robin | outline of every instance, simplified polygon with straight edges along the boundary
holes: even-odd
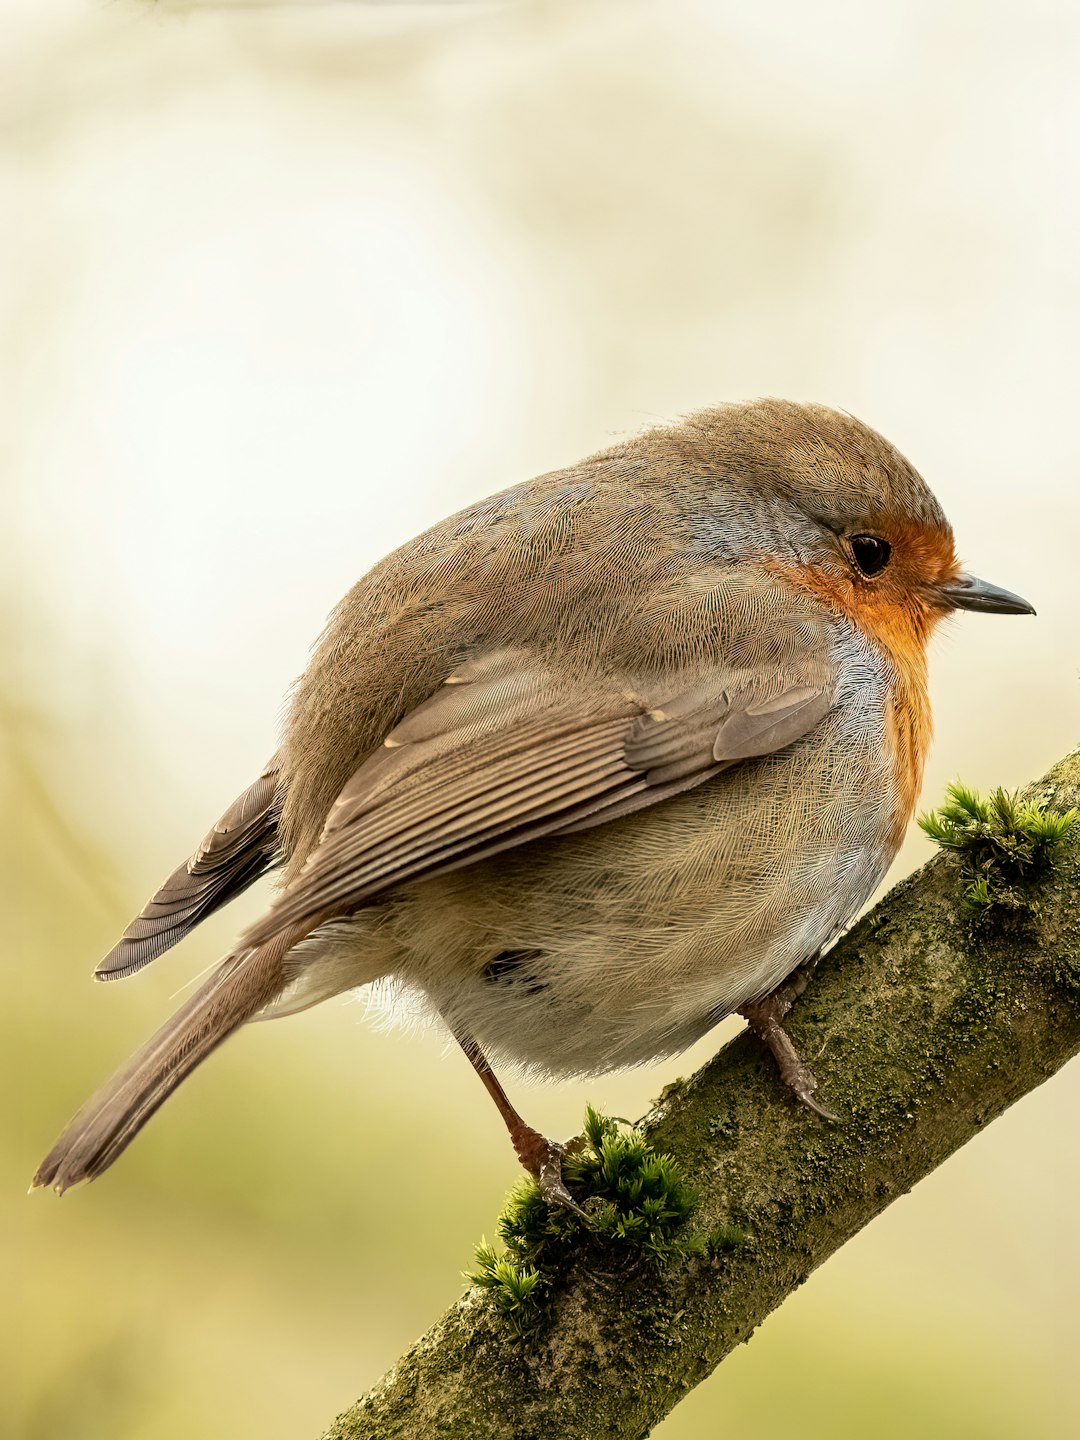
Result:
[[[818,954],[874,892],[897,851],[917,800],[931,728],[925,647],[937,623],[956,609],[1034,614],[1026,600],[961,572],[946,516],[920,476],[886,440],[851,416],[827,408],[771,400],[714,408],[483,500],[431,529],[379,563],[339,603],[295,692],[278,754],[144,908],[95,973],[106,981],[135,973],[264,873],[281,865],[278,897],[192,997],[76,1116],[40,1167],[35,1182],[61,1190],[106,1170],[178,1084],[243,1022],[291,1014],[342,992],[383,980],[419,996],[458,1040],[500,1110],[519,1158],[551,1200],[574,1205],[560,1174],[560,1147],[529,1127],[510,1104],[490,1062],[555,1076],[593,1074],[677,1053],[736,1011],[767,1043],[794,1095],[817,1108],[815,1082],[781,1025]]]

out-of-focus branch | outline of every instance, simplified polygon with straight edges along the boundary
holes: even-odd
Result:
[[[475,1440],[589,1440],[600,1436],[641,1437],[817,1268],[865,1224],[1080,1049],[1080,826],[1073,827],[1048,875],[972,907],[970,878],[943,855],[892,891],[824,960],[788,1024],[795,1042],[819,1074],[821,1094],[843,1119],[831,1126],[784,1095],[770,1060],[747,1033],[730,1043],[690,1081],[672,1088],[643,1123],[653,1146],[673,1153],[700,1193],[692,1226],[706,1232],[735,1227],[746,1239],[727,1254],[628,1269],[598,1261],[595,1246],[585,1246],[554,1294],[548,1321],[532,1339],[518,1343],[481,1290],[471,1290],[422,1337],[373,1391],[340,1416],[325,1440],[416,1440],[463,1436]],[[1062,812],[1080,803],[1080,750],[1031,788],[1029,797]]]

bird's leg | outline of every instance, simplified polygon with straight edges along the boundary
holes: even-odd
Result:
[[[834,1113],[814,1098],[817,1081],[812,1071],[800,1057],[782,1024],[784,1017],[804,991],[817,962],[816,956],[796,969],[782,984],[765,996],[739,1008],[738,1013],[746,1018],[751,1029],[769,1048],[777,1064],[782,1082],[795,1094],[799,1101],[830,1121],[839,1119]]]
[[[522,1166],[534,1176],[545,1200],[583,1216],[584,1212],[572,1198],[562,1178],[561,1163],[566,1148],[548,1139],[524,1121],[514,1107],[475,1040],[466,1032],[447,1021],[456,1039],[493,1100],[506,1126],[517,1156]]]

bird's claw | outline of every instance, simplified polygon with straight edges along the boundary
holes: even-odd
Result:
[[[561,1174],[562,1147],[552,1144],[549,1156],[542,1162],[537,1182],[542,1196],[548,1204],[555,1205],[568,1210],[582,1219],[586,1219],[586,1213],[575,1201],[566,1186]]]
[[[814,1098],[812,1087],[792,1086],[793,1091],[800,1103],[805,1105],[827,1121],[839,1123],[840,1117],[826,1105]]]
[[[798,1100],[827,1121],[838,1122],[840,1117],[813,1096],[818,1083],[812,1071],[799,1055],[781,1022],[791,1003],[792,996],[782,986],[780,991],[742,1008],[741,1012],[749,1022],[751,1028],[766,1045],[774,1057],[782,1082]]]
[[[586,1220],[586,1214],[573,1198],[566,1186],[562,1176],[562,1158],[573,1149],[574,1141],[565,1147],[548,1139],[530,1127],[525,1127],[512,1137],[520,1163],[534,1176],[543,1199],[550,1205],[556,1205]]]

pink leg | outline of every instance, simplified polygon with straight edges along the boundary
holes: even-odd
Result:
[[[560,1205],[580,1215],[584,1214],[567,1190],[561,1174],[561,1162],[566,1148],[549,1140],[523,1120],[511,1103],[502,1086],[474,1039],[451,1024],[451,1030],[494,1102],[506,1126],[519,1161],[537,1180],[541,1193],[549,1203]]]

